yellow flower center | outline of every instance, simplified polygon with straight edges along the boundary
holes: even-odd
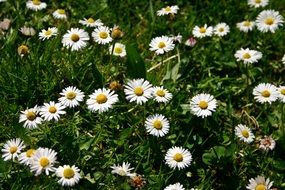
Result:
[[[31,121],[33,121],[36,117],[36,113],[31,111],[28,111],[27,115],[26,113],[26,118]]]
[[[41,160],[39,162],[41,167],[45,168],[45,167],[49,165],[49,159],[47,157],[43,157],[39,159]]]
[[[144,92],[144,91],[141,87],[137,87],[134,89],[134,93],[138,96],[142,96]]]
[[[244,21],[243,23],[243,27],[244,26],[248,27],[251,26],[251,22],[249,21]]]
[[[80,38],[78,34],[72,34],[70,38],[73,42],[75,42],[79,41]]]
[[[57,108],[54,106],[50,106],[49,108],[49,112],[52,113],[56,113],[57,112]]]
[[[165,96],[165,92],[162,90],[157,90],[156,93],[157,96],[164,97]]]
[[[123,49],[119,47],[115,47],[114,50],[115,53],[120,54],[121,54],[123,50],[121,50]]]
[[[58,9],[57,12],[59,14],[65,14],[65,10],[63,9]]]
[[[75,173],[73,169],[71,168],[66,168],[65,170],[64,168],[63,174],[64,178],[65,178],[69,179],[74,177]]]
[[[263,184],[258,184],[255,188],[255,190],[267,190],[267,187]]]
[[[262,96],[267,98],[268,97],[271,95],[269,91],[268,90],[264,90],[261,94]]]
[[[108,33],[106,32],[100,32],[99,35],[100,38],[105,39],[108,37]]]
[[[251,57],[252,56],[248,53],[244,53],[246,54],[243,54],[243,59],[250,59]]]
[[[99,94],[98,96],[97,94],[96,100],[98,104],[102,104],[106,102],[108,100],[106,95],[104,94]]]
[[[159,48],[163,48],[167,46],[166,45],[164,42],[159,42],[158,46]]]
[[[182,162],[183,160],[183,155],[179,153],[176,153],[173,157],[173,159],[177,162]]]
[[[283,95],[285,95],[285,88],[281,89],[280,93]]]
[[[89,18],[87,21],[87,23],[91,24],[95,22],[93,18]]]
[[[205,33],[206,31],[207,30],[203,27],[202,26],[199,30],[200,33]]]
[[[219,28],[218,32],[219,31],[220,32],[224,32],[224,28]]]
[[[261,2],[261,0],[255,0],[255,3],[260,4]]]
[[[9,150],[10,153],[12,154],[16,153],[18,149],[17,146],[11,146]]]
[[[71,91],[72,92],[68,92],[66,95],[66,98],[70,100],[72,100],[76,97],[76,93]]]
[[[153,123],[153,127],[158,130],[162,129],[162,122],[158,120],[155,120]]]
[[[32,3],[35,5],[40,5],[41,3],[41,1],[39,0],[32,0]]]
[[[171,10],[172,9],[168,6],[164,9],[166,12],[170,12]]]
[[[208,107],[208,103],[207,102],[202,100],[202,101],[199,102],[199,107],[202,109],[207,109]]]
[[[269,17],[265,19],[264,22],[264,23],[268,25],[272,25],[274,22],[274,18],[270,17]]]
[[[121,169],[118,171],[118,174],[122,176],[126,176],[126,174],[125,170]]]
[[[34,149],[30,149],[26,151],[26,156],[29,158],[33,156],[35,152],[35,150]]]
[[[48,30],[43,33],[47,36],[50,36],[52,33],[52,31],[50,30]]]
[[[249,136],[249,134],[248,130],[244,129],[241,131],[241,134],[246,138],[250,137]]]

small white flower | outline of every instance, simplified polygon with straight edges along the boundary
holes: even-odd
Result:
[[[135,168],[130,168],[130,164],[128,162],[124,163],[126,162],[123,162],[122,166],[118,165],[115,165],[115,164],[111,167],[112,169],[111,173],[120,175],[121,176],[130,176],[133,175],[129,172]]]
[[[79,23],[88,27],[96,27],[103,26],[103,24],[101,20],[100,19],[94,20],[94,19],[90,17],[91,18],[86,19],[85,17],[83,20],[79,20]]]
[[[152,115],[146,118],[145,125],[147,132],[154,136],[161,137],[165,136],[169,131],[169,123],[168,119],[164,116],[160,114],[154,114],[156,115]]]
[[[98,28],[94,29],[94,31],[92,33],[93,40],[99,44],[106,44],[112,42],[113,39],[112,38],[110,35],[111,29],[109,27],[105,26],[99,26]]]
[[[54,14],[52,14],[54,18],[59,19],[67,19],[67,17],[66,13],[64,9],[57,9],[57,10],[52,13]]]
[[[161,8],[163,9],[157,11],[157,15],[160,16],[171,14],[177,14],[177,12],[179,9],[180,8],[176,5],[172,6],[168,6],[164,8]]]
[[[270,0],[248,0],[248,5],[251,7],[257,8],[262,7],[264,7],[268,5],[269,1]]]
[[[31,108],[24,111],[21,111],[19,122],[24,122],[24,127],[29,129],[33,129],[38,127],[42,122],[42,118],[38,116],[39,110],[40,109],[36,106],[33,108]]]
[[[19,156],[18,158],[19,162],[27,166],[30,166],[32,162],[33,157],[35,154],[36,150],[34,149],[30,149],[25,152],[22,152]]]
[[[55,27],[50,27],[46,30],[44,29],[39,33],[39,37],[41,40],[45,40],[51,38],[52,36],[56,36],[58,31],[59,30]]]
[[[53,101],[48,102],[50,103],[44,103],[44,105],[40,110],[40,115],[45,119],[43,120],[49,121],[54,119],[54,120],[58,121],[60,117],[60,115],[62,115],[66,113],[64,110],[66,108],[60,103],[56,103]]]
[[[175,46],[173,42],[172,38],[171,38],[167,36],[163,36],[159,37],[156,37],[152,39],[149,45],[150,47],[150,51],[155,51],[156,54],[163,54],[170,51],[174,49]]]
[[[187,46],[194,47],[197,42],[197,40],[195,38],[191,37],[190,37],[185,41],[185,45]]]
[[[176,183],[174,184],[168,185],[168,186],[163,189],[165,190],[185,190],[185,189],[182,184],[178,183]]]
[[[154,100],[158,102],[162,102],[165,103],[169,102],[172,98],[172,94],[166,89],[165,90],[163,86],[158,87],[160,86],[156,86],[152,88],[152,93],[154,97]]]
[[[266,135],[265,137],[260,139],[259,144],[259,149],[266,151],[273,150],[275,147],[276,143],[274,139],[270,136],[267,137]]]
[[[12,160],[14,161],[18,157],[21,152],[21,150],[25,148],[25,146],[22,140],[18,138],[14,139],[12,139],[7,141],[4,145],[1,151],[3,152],[2,158],[5,160],[3,161]]]
[[[178,34],[179,35],[174,36],[176,35],[171,35],[170,37],[174,43],[175,42],[181,43],[182,41],[182,35]]]
[[[279,94],[279,100],[284,103],[285,103],[285,86],[279,86],[277,89],[277,90]]]
[[[109,48],[110,55],[111,54],[113,54],[113,55],[122,57],[126,56],[126,50],[125,45],[117,42],[117,44],[116,42],[113,48],[112,44]],[[113,49],[113,53],[112,52]]]
[[[193,36],[197,38],[203,38],[208,36],[208,37],[212,36],[213,32],[213,27],[211,26],[208,27],[206,23],[205,25],[201,27],[197,26],[194,27],[192,31]]]
[[[56,170],[55,172],[58,178],[59,176],[60,180],[57,182],[63,186],[73,186],[77,183],[78,183],[81,177],[79,173],[80,169],[79,169],[75,166],[74,165],[70,167],[69,165],[65,165],[63,166],[59,166]]]
[[[166,162],[166,163],[170,168],[174,169],[178,168],[178,170],[185,168],[189,166],[190,166],[192,160],[192,156],[190,152],[188,150],[181,147],[177,147],[175,146],[171,148],[167,151],[165,158]]]
[[[31,0],[27,1],[26,5],[28,9],[30,9],[36,11],[44,9],[48,6],[47,5],[45,2],[41,2],[40,0]]]
[[[70,108],[75,107],[79,105],[79,102],[82,102],[84,98],[84,93],[80,90],[75,87],[71,86],[70,86],[66,88],[59,94],[63,96],[59,98],[59,102],[63,105]]]
[[[258,102],[263,103],[261,104],[268,102],[270,104],[278,99],[279,95],[279,93],[276,86],[273,85],[268,83],[261,83],[253,89],[253,91],[254,99]]]
[[[252,178],[249,180],[249,184],[246,187],[247,189],[252,190],[270,190],[271,186],[272,188],[273,182],[272,180],[270,183],[270,179],[266,179],[266,181],[264,176],[257,176],[256,178]]]
[[[243,49],[242,47],[241,49],[236,51],[235,55],[234,55],[238,62],[239,61],[243,61],[244,64],[250,64],[258,62],[262,57],[262,53],[258,51],[254,50],[250,50],[249,48]]]
[[[62,42],[63,46],[68,47],[66,48],[71,48],[71,51],[76,51],[83,48],[87,46],[87,41],[90,39],[88,33],[82,29],[75,28],[71,28],[71,29],[67,31],[67,32],[63,37]]]
[[[240,124],[236,126],[235,129],[235,135],[241,139],[239,140],[246,142],[246,143],[250,143],[253,142],[255,137],[251,130],[247,126]]]
[[[217,106],[217,102],[212,95],[203,93],[202,93],[193,97],[190,102],[190,108],[193,114],[199,117],[203,117],[201,118],[207,117],[212,115],[212,112],[214,112]]]
[[[24,26],[19,29],[19,30],[23,35],[28,36],[34,36],[36,33],[35,29],[31,27],[28,27]]]
[[[227,35],[230,31],[230,27],[225,23],[221,23],[217,24],[214,28],[214,34],[220,37]]]
[[[270,10],[265,10],[261,12],[260,13],[257,17],[256,21],[256,25],[259,31],[264,32],[269,32],[269,31],[273,33],[277,30],[279,26],[282,26],[284,21],[283,22],[283,17],[280,15],[278,11]]]
[[[282,62],[285,66],[285,54],[284,54],[281,61],[282,61]]]
[[[243,21],[239,23],[236,24],[238,29],[243,32],[247,32],[246,33],[249,31],[252,31],[255,25],[255,22],[254,21],[250,21],[246,20],[248,21]]]

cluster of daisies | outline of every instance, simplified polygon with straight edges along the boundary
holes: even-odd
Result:
[[[81,177],[80,173],[80,169],[78,169],[75,165],[71,166],[70,165],[66,165],[55,167],[57,163],[57,154],[54,150],[47,148],[42,148],[42,147],[35,149],[31,148],[23,151],[26,147],[22,140],[18,138],[12,139],[7,141],[4,145],[2,151],[3,153],[2,158],[6,161],[10,160],[15,161],[17,160],[20,163],[25,165],[29,167],[31,172],[32,172],[37,176],[43,173],[47,175],[54,172],[57,177],[59,178],[58,183],[64,186],[73,186],[78,183]]]

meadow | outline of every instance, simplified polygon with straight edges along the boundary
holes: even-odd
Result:
[[[133,189],[166,190],[280,190],[285,189],[285,39],[284,33],[285,0],[206,0],[202,1],[172,0],[95,0],[33,1],[0,0],[0,156],[0,190],[68,189],[129,190]]]

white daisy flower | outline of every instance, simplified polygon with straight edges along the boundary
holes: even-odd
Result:
[[[203,93],[202,93],[193,97],[190,102],[190,108],[193,114],[199,117],[203,117],[201,118],[207,117],[212,115],[212,112],[214,112],[217,106],[217,102],[212,95]]]
[[[191,37],[190,37],[185,41],[185,45],[187,46],[194,47],[197,42],[197,40],[195,38]]]
[[[285,54],[284,54],[281,61],[282,61],[282,62],[285,66]]]
[[[171,35],[170,37],[174,43],[176,42],[181,43],[182,41],[182,35],[180,35],[180,32],[179,34],[175,36],[176,35]]]
[[[79,173],[80,169],[79,169],[75,166],[74,165],[70,167],[69,165],[63,165],[65,166],[60,166],[56,169],[55,174],[56,172],[57,177],[60,177],[60,180],[57,182],[63,186],[73,186],[77,183],[78,183],[81,177]]]
[[[39,37],[41,40],[45,40],[51,38],[52,36],[56,36],[58,31],[59,30],[55,27],[50,27],[46,30],[44,29],[39,33]]]
[[[85,96],[83,92],[75,87],[71,86],[70,86],[66,88],[59,94],[63,96],[59,98],[59,102],[63,105],[71,108],[75,107],[79,105],[79,102],[82,102]]]
[[[126,95],[126,99],[127,99],[131,102],[135,102],[140,105],[146,102],[147,102],[148,99],[151,98],[152,94],[152,86],[148,81],[141,78],[142,79],[137,79],[129,80],[125,86],[125,87],[124,91]]]
[[[53,119],[57,121],[59,120],[61,114],[62,115],[66,113],[64,110],[66,108],[60,103],[56,103],[53,101],[48,102],[50,103],[44,103],[44,105],[40,110],[40,115],[45,119],[43,120],[49,121],[53,120]]]
[[[6,2],[8,0],[0,0],[0,2]]]
[[[30,166],[31,163],[34,155],[35,155],[36,151],[35,149],[30,149],[25,152],[22,152],[19,156],[18,158],[19,162],[27,166]]]
[[[279,95],[279,93],[276,86],[273,85],[268,83],[261,83],[253,89],[253,91],[254,99],[258,102],[263,103],[268,102],[270,104],[278,99]]]
[[[269,31],[273,33],[277,30],[279,26],[282,26],[284,21],[283,22],[283,17],[280,15],[278,11],[270,10],[263,10],[262,13],[261,11],[257,17],[256,22],[257,29],[262,32],[269,32]]]
[[[239,61],[243,61],[244,64],[250,64],[258,62],[262,57],[262,53],[258,51],[254,50],[250,50],[249,48],[243,49],[242,47],[241,49],[236,51],[235,55],[234,55],[238,62]]]
[[[71,48],[71,51],[76,51],[83,48],[87,46],[87,41],[90,39],[88,33],[82,29],[75,28],[71,28],[71,29],[67,31],[67,32],[63,37],[62,42],[63,46],[68,47],[66,48]]]
[[[182,169],[186,167],[190,166],[192,160],[192,156],[190,152],[188,150],[181,147],[177,147],[175,146],[171,148],[167,151],[165,158],[166,162],[166,163],[170,168],[174,169],[178,168],[178,170]]]
[[[97,42],[99,44],[106,44],[112,42],[113,39],[112,38],[110,35],[111,29],[109,27],[105,26],[99,26],[98,28],[94,29],[93,33],[92,31],[92,36],[95,42]]]
[[[236,126],[235,129],[235,135],[240,138],[240,140],[244,142],[249,143],[253,142],[255,137],[251,130],[251,129],[244,125],[240,124]]]
[[[269,1],[270,0],[248,0],[248,5],[251,7],[257,8],[262,7],[264,7],[268,5]]]
[[[217,24],[214,28],[214,34],[220,37],[227,35],[230,31],[230,27],[225,23],[221,23]]]
[[[165,190],[185,190],[185,189],[182,184],[178,183],[176,183],[174,184],[168,185],[168,186],[163,189]]]
[[[272,180],[270,183],[270,179],[266,179],[266,181],[264,176],[257,176],[256,178],[252,178],[249,180],[249,184],[246,187],[247,189],[252,190],[270,190],[271,186],[272,188],[273,182]]]
[[[156,86],[152,88],[152,94],[154,98],[155,101],[160,102],[166,103],[170,101],[172,99],[172,95],[166,88],[165,90],[163,86]]]
[[[45,2],[41,2],[40,0],[31,0],[27,1],[26,5],[28,9],[30,9],[36,11],[44,9],[48,6],[47,5]]]
[[[150,47],[150,51],[155,51],[156,54],[163,54],[170,51],[174,49],[175,45],[173,42],[172,38],[166,36],[162,36],[160,37],[156,37],[152,39],[149,45]]]
[[[208,28],[206,23],[205,25],[201,27],[197,26],[194,27],[192,31],[193,36],[197,38],[201,38],[209,36],[209,37],[212,36],[213,32],[213,28],[214,27],[210,26]]]
[[[179,9],[180,8],[176,5],[172,6],[168,6],[164,8],[161,8],[163,9],[157,11],[157,15],[160,16],[171,14],[177,14],[177,12]]]
[[[98,89],[94,91],[95,92],[90,95],[89,94],[89,98],[87,101],[88,109],[94,112],[98,111],[100,113],[106,112],[114,106],[112,105],[119,101],[118,96],[114,91],[112,91],[109,89],[101,88],[103,89]]]
[[[35,172],[35,176],[37,176],[41,174],[43,172],[45,172],[46,175],[49,175],[50,172],[54,172],[55,170],[54,164],[56,163],[56,157],[57,153],[53,150],[48,148],[38,148],[32,158],[32,160],[30,166],[32,172]]]
[[[240,31],[248,33],[246,32],[251,31],[252,31],[255,25],[255,22],[254,21],[250,21],[246,20],[248,21],[243,21],[239,23],[236,24],[237,27]]]
[[[152,115],[146,118],[145,125],[146,129],[148,133],[154,136],[161,137],[165,136],[169,131],[169,123],[168,119],[164,116],[160,114],[154,114],[156,115]]]
[[[12,139],[7,141],[4,145],[1,151],[3,152],[2,158],[5,160],[3,161],[12,160],[14,161],[18,157],[21,152],[21,150],[25,148],[25,146],[22,140],[18,138],[14,139]]]
[[[266,151],[273,150],[275,147],[276,143],[274,139],[270,136],[267,137],[266,135],[265,137],[260,139],[259,144],[259,149]]]
[[[284,103],[285,103],[285,86],[279,86],[277,89],[277,90],[279,94],[279,100]]]
[[[57,10],[52,13],[54,14],[52,14],[54,18],[59,19],[67,19],[67,17],[66,13],[64,9],[57,9]]]
[[[103,26],[103,24],[101,20],[100,19],[94,20],[94,19],[90,17],[91,18],[86,19],[85,17],[83,20],[79,20],[79,23],[85,26],[90,27],[98,27]]]
[[[39,115],[38,117],[39,109],[36,104],[36,106],[33,108],[31,108],[24,111],[21,111],[19,122],[24,122],[24,127],[29,129],[33,129],[38,127],[42,122],[42,119]]]
[[[34,36],[36,33],[35,29],[31,27],[24,26],[19,29],[19,30],[23,35],[28,36]]]
[[[115,165],[111,166],[112,170],[111,173],[113,174],[117,174],[121,176],[129,176],[133,175],[129,172],[135,168],[131,168],[129,163],[127,162],[125,163],[124,161],[122,165],[123,166],[113,164]]]
[[[126,50],[125,45],[117,42],[118,43],[115,43],[114,47],[112,46],[109,47],[109,51],[111,55],[112,53],[113,55],[122,57],[126,56]],[[113,49],[113,53],[112,52]]]

